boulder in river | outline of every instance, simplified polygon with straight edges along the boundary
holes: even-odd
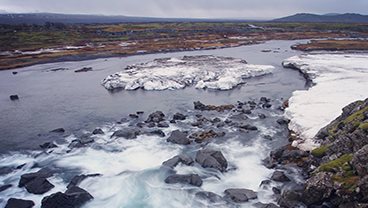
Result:
[[[201,186],[203,182],[199,175],[197,174],[190,174],[186,175],[174,174],[169,176],[165,179],[165,183],[172,184],[176,183],[187,184],[200,187]]]
[[[56,145],[52,142],[45,142],[45,143],[40,145],[41,148],[44,149],[50,149],[55,148],[58,146]]]
[[[177,130],[173,131],[167,140],[167,142],[171,142],[172,143],[186,145],[190,144],[190,141],[188,137],[188,134],[184,132],[178,131],[180,130]]]
[[[0,192],[4,191],[12,187],[12,185],[11,184],[8,184],[0,186]]]
[[[103,135],[104,133],[104,132],[101,128],[97,128],[91,133],[94,135]]]
[[[26,184],[25,185],[26,190],[30,193],[37,194],[43,194],[47,192],[56,186],[52,185],[46,178],[41,177],[37,177]]]
[[[49,131],[52,133],[64,133],[65,131],[65,129],[63,128],[58,128],[53,130]]]
[[[185,120],[186,118],[186,116],[180,113],[177,113],[173,115],[173,119],[171,120]]]
[[[73,186],[73,187],[68,188],[66,192],[65,193],[59,192],[53,194],[45,197],[42,199],[42,203],[41,208],[78,208],[82,206],[87,202],[93,199],[93,196],[83,189],[77,186]]]
[[[157,111],[155,112],[150,114],[147,119],[146,122],[147,123],[158,123],[165,120],[165,114],[161,111]]]
[[[190,135],[190,138],[194,139],[196,143],[201,143],[208,140],[213,138],[216,137],[221,137],[225,135],[225,132],[216,132],[213,130],[207,130],[205,131],[197,132]]]
[[[221,152],[219,151],[214,150],[210,149],[205,149],[203,150],[199,150],[196,155],[196,162],[200,164],[203,168],[213,168],[218,170],[222,172],[226,171],[226,169],[228,165],[227,161]]]
[[[195,193],[195,198],[202,200],[204,200],[210,203],[218,203],[224,201],[223,197],[219,195],[212,192],[202,191]]]
[[[127,139],[129,140],[130,139],[136,139],[140,132],[136,130],[132,129],[123,129],[115,131],[111,137],[111,138],[115,137]]]
[[[37,178],[48,178],[52,176],[53,175],[52,171],[46,168],[42,169],[37,172],[24,174],[22,175],[18,185],[18,187],[23,187],[28,183],[32,181]]]
[[[10,100],[15,101],[15,100],[19,100],[19,96],[17,95],[10,95]]]
[[[34,207],[35,203],[34,202],[30,200],[26,200],[14,198],[10,198],[7,202],[7,205],[6,203],[5,208],[30,208]]]
[[[158,123],[157,126],[157,127],[162,128],[168,128],[169,126],[170,125],[166,122],[162,121]]]
[[[272,174],[271,179],[271,180],[279,182],[286,182],[291,180],[283,173],[285,172],[280,171],[276,171]]]
[[[84,68],[73,71],[76,73],[85,72],[93,71],[93,68],[91,67],[82,67]]]
[[[172,158],[164,162],[163,161],[163,165],[168,167],[173,168],[179,164],[180,163],[182,163],[186,165],[192,165],[194,162],[192,158],[185,154],[182,154],[175,156]]]
[[[251,190],[247,189],[238,188],[234,188],[232,189],[227,189],[223,192],[225,193],[225,197],[224,198],[236,203],[243,203],[253,199],[256,199],[257,197],[257,193]]]

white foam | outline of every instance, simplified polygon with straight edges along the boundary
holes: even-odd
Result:
[[[239,59],[222,57],[208,56],[195,56],[191,57],[164,59],[157,59],[151,62],[130,66],[126,70],[110,75],[102,81],[102,84],[105,88],[110,90],[120,88],[127,90],[134,90],[140,88],[147,90],[168,90],[181,89],[187,86],[193,85],[197,88],[203,89],[207,88],[211,89],[228,90],[233,88],[240,84],[244,84],[247,78],[269,74],[274,67],[265,65],[256,65],[246,64],[244,60]]]
[[[304,55],[292,57],[284,61],[284,65],[292,64],[311,77],[314,84],[309,90],[295,91],[289,101],[289,108],[286,109],[286,116],[291,119],[289,127],[299,135],[303,139],[292,144],[304,150],[310,150],[318,146],[313,139],[317,132],[341,114],[341,109],[353,101],[364,99],[368,97],[368,54],[316,54],[314,55]]]

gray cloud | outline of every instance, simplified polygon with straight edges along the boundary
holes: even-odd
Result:
[[[0,0],[0,11],[3,10],[11,12],[47,12],[70,13],[98,14],[115,15],[143,16],[162,17],[186,17],[201,18],[205,17],[214,18],[260,18],[264,19],[284,16],[296,13],[304,12],[317,13],[343,13],[350,12],[366,14],[368,6],[368,0],[352,0],[348,1],[344,0]]]

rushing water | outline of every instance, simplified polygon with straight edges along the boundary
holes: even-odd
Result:
[[[12,75],[10,71],[0,71],[0,150],[3,154],[0,158],[0,165],[14,167],[25,164],[23,168],[16,170],[9,174],[0,176],[4,184],[13,184],[13,187],[0,193],[0,205],[4,205],[9,197],[33,199],[38,207],[42,197],[58,191],[64,191],[71,177],[80,173],[99,173],[103,176],[90,178],[82,182],[80,186],[92,194],[96,198],[85,207],[203,207],[215,206],[194,198],[194,194],[200,190],[209,191],[222,195],[225,188],[248,188],[259,192],[257,201],[270,202],[274,200],[270,190],[259,189],[260,182],[269,177],[272,172],[262,165],[262,161],[271,149],[286,143],[287,130],[276,125],[276,120],[283,115],[276,109],[283,99],[289,97],[294,90],[304,89],[305,81],[296,71],[283,69],[281,65],[282,60],[296,54],[288,48],[296,41],[271,41],[263,44],[216,50],[145,55],[122,58],[101,59],[77,62],[64,62],[39,65],[18,69],[18,75]],[[198,165],[190,166],[179,165],[174,169],[178,174],[198,173],[204,181],[200,188],[183,185],[168,185],[163,182],[169,171],[161,167],[162,162],[180,153],[184,152],[194,157],[196,151],[205,145],[194,145],[187,147],[167,143],[166,138],[162,139],[152,136],[140,136],[135,140],[110,140],[113,131],[124,127],[130,123],[117,124],[113,122],[137,111],[145,111],[145,118],[151,111],[162,110],[167,116],[179,111],[188,114],[190,119],[194,119],[197,112],[193,110],[193,101],[199,100],[208,104],[233,104],[238,101],[257,100],[263,96],[271,98],[273,106],[268,112],[261,109],[255,110],[267,114],[267,119],[259,120],[256,116],[250,117],[250,122],[258,127],[258,133],[243,133],[230,128],[224,128],[226,136],[206,145],[209,148],[221,150],[229,164],[229,171],[223,173],[202,168]],[[189,87],[182,90],[168,91],[145,91],[141,90],[110,93],[100,85],[101,80],[110,74],[121,70],[130,64],[149,61],[155,58],[202,54],[228,56],[245,59],[248,63],[273,65],[275,69],[271,75],[249,79],[247,83],[230,91],[220,91],[200,90]],[[42,196],[29,194],[22,188],[16,188],[20,175],[35,171],[44,166],[52,167],[59,170],[50,180],[56,187]],[[66,143],[47,132],[60,126],[67,130],[65,140],[71,141],[86,131],[90,131],[97,127],[102,127],[107,134],[95,137],[95,142],[91,147],[75,149],[69,153]],[[56,140],[60,146],[51,153],[27,150],[37,149],[38,145],[51,139]],[[167,136],[174,129],[193,130],[189,122],[172,125],[164,130]],[[228,113],[212,114],[208,112],[203,115],[210,118],[217,116],[224,119],[228,117]],[[85,73],[74,73],[74,70],[92,66],[94,71]],[[8,99],[10,94],[18,94],[21,100],[13,102]],[[70,70],[53,72],[49,70],[62,67]],[[278,52],[264,53],[262,49],[271,49]],[[217,207],[227,207],[231,205],[219,203]],[[265,135],[271,136],[273,141],[265,140]],[[250,207],[253,202],[243,206]]]

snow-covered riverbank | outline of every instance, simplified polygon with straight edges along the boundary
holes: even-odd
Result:
[[[310,54],[291,57],[283,62],[283,67],[298,69],[312,81],[313,85],[310,89],[295,91],[289,101],[290,106],[286,111],[286,115],[291,121],[289,125],[290,129],[296,132],[302,140],[296,141],[293,144],[307,151],[319,145],[314,143],[313,138],[321,128],[325,126],[341,114],[341,109],[353,101],[368,98],[368,54]]]

